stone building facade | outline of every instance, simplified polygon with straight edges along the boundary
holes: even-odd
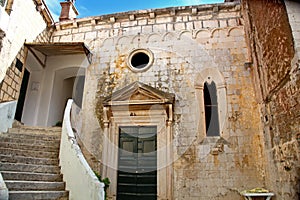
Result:
[[[41,126],[53,126],[62,119],[62,112],[67,98],[72,97],[77,100],[72,109],[73,128],[76,132],[78,141],[94,170],[110,178],[109,197],[115,199],[120,192],[121,187],[119,174],[121,154],[118,150],[123,140],[121,136],[122,130],[128,128],[151,127],[154,132],[155,153],[156,165],[155,193],[158,199],[242,199],[239,191],[260,187],[264,187],[275,193],[274,199],[296,199],[299,195],[299,68],[299,16],[294,7],[299,4],[291,1],[246,1],[217,4],[144,10],[77,19],[63,20],[52,25],[35,35],[36,39],[27,41],[23,47],[13,66],[20,60],[30,72],[30,77],[21,118],[26,125]],[[5,95],[10,91],[6,85],[11,79],[12,69],[8,70],[2,83],[2,92],[1,101],[5,101]],[[11,100],[15,99],[20,89],[15,89]],[[43,21],[40,26],[48,24]]]
[[[167,142],[172,153],[168,153],[166,157],[171,157],[172,161],[159,169],[161,174],[158,178],[158,199],[225,199],[240,198],[238,191],[243,189],[263,186],[264,166],[264,150],[260,126],[259,108],[256,103],[250,70],[243,65],[249,58],[244,33],[243,19],[241,15],[241,7],[239,3],[227,3],[219,5],[210,5],[139,11],[112,15],[67,21],[56,24],[57,29],[52,36],[52,42],[85,42],[93,54],[92,63],[86,68],[85,90],[81,114],[82,126],[78,132],[83,144],[97,159],[108,165],[103,171],[111,180],[110,195],[117,196],[116,158],[106,158],[105,152],[110,152],[102,141],[110,140],[116,147],[119,143],[108,134],[116,134],[118,123],[126,126],[143,125],[145,117],[154,118],[148,112],[139,110],[135,111],[136,115],[130,116],[131,105],[126,105],[128,113],[120,116],[120,122],[116,122],[118,114],[114,106],[107,108],[111,114],[105,121],[104,99],[110,96],[114,97],[115,92],[137,81],[167,93],[175,94],[175,101],[173,105],[173,119],[160,119],[171,122],[170,138]],[[203,94],[204,82],[216,83],[218,98],[220,131],[216,137],[206,137],[203,101]],[[137,70],[129,64],[131,55],[140,51],[146,51],[152,61],[150,67],[144,70]],[[168,127],[162,126],[159,135],[167,134]],[[156,106],[152,105],[150,109],[156,110]],[[162,149],[164,144],[158,144]],[[132,89],[132,96],[136,95]],[[162,108],[162,112],[168,112]],[[132,120],[127,121],[128,116]]]

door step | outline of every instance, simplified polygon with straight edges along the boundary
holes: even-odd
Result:
[[[59,174],[60,172],[60,167],[56,165],[37,165],[33,164],[17,163],[0,163],[0,171],[3,171],[8,170],[14,172],[27,172],[40,173],[44,173]]]
[[[65,183],[63,182],[54,182],[36,181],[26,181],[12,180],[9,180],[5,181],[7,188],[12,191],[38,191],[57,191],[64,190],[65,186]]]
[[[23,172],[6,171],[1,171],[2,177],[6,180],[17,180],[34,181],[50,181],[52,182],[57,181],[61,181],[62,179],[62,175],[60,174],[42,173]]]
[[[68,200],[68,195],[70,194],[66,191],[10,191],[9,194],[10,199],[15,200],[46,200],[44,199],[51,200]]]

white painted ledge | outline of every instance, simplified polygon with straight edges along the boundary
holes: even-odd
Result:
[[[8,190],[1,174],[1,171],[0,174],[0,200],[8,200],[9,195]]]
[[[10,128],[12,128],[13,120],[14,122],[15,113],[17,105],[17,101],[12,101],[8,102],[0,103],[0,132],[8,132],[6,131]]]
[[[60,147],[60,156],[59,154],[61,170],[63,178],[66,183],[66,188],[69,192],[69,200],[81,200],[85,199],[92,200],[105,200],[104,183],[100,182],[88,164],[83,155],[76,141],[74,134],[72,130],[70,119],[70,113],[73,100],[69,100],[65,109],[62,130],[61,142]]]

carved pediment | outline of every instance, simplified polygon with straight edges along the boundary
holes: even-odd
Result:
[[[104,105],[119,105],[150,104],[164,104],[171,103],[171,105],[174,101],[175,95],[170,93],[167,93],[157,89],[145,84],[139,82],[135,82],[115,92],[104,100]]]

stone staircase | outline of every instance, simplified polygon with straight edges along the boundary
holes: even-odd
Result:
[[[51,199],[68,200],[68,191],[65,191],[65,184],[60,173],[59,160],[58,161],[59,152],[61,128],[46,128],[20,127],[11,129],[6,133],[0,133],[0,171],[3,177],[5,183],[9,191],[9,200],[34,200],[38,199],[49,200]]]

